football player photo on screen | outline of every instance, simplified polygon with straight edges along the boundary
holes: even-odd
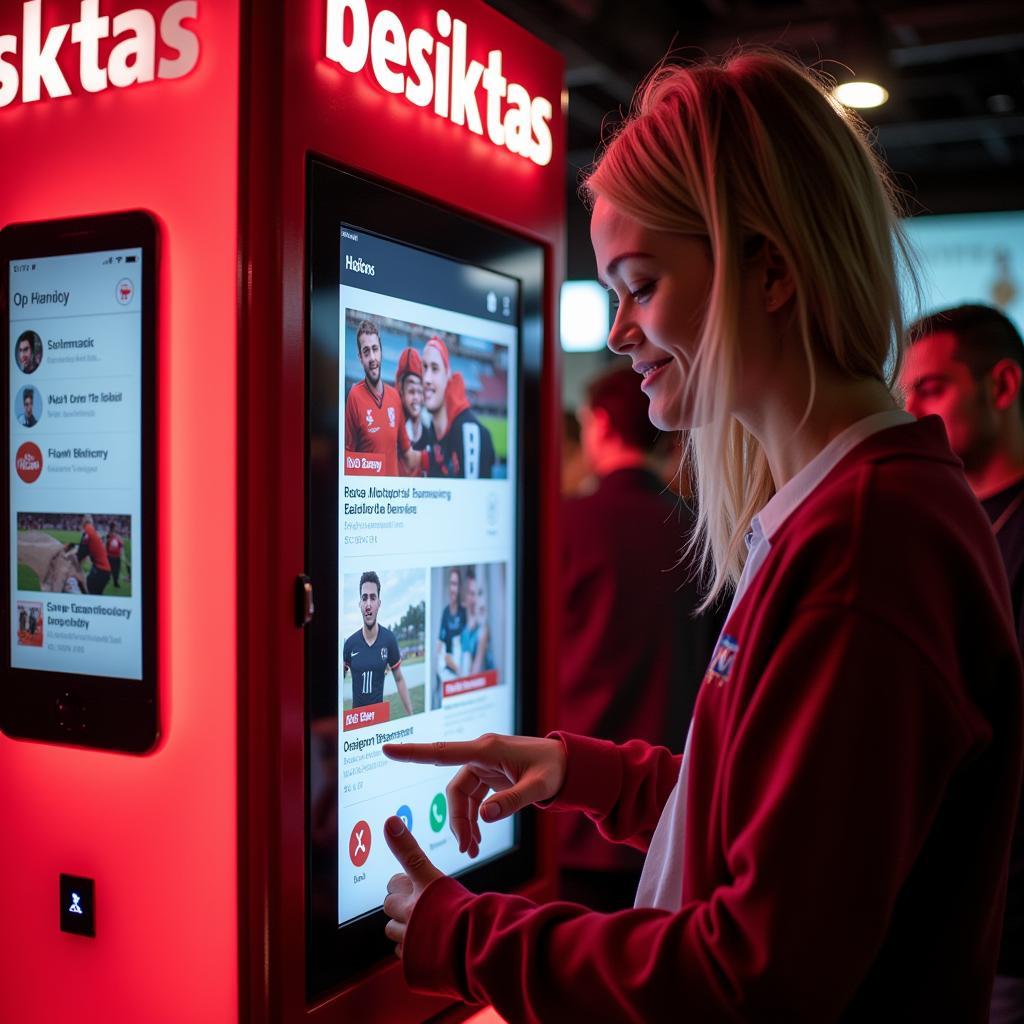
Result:
[[[132,596],[131,551],[131,516],[124,514],[88,513],[18,512],[17,517],[17,590],[86,595],[108,598],[127,598]]]
[[[495,342],[351,309],[345,313],[345,442],[344,473],[366,475],[472,479],[506,478],[508,462],[508,403],[509,353],[507,347]]]
[[[36,647],[42,647],[44,640],[44,625],[43,606],[40,602],[18,601],[16,609],[17,629],[17,642],[19,646]]]
[[[431,709],[440,708],[446,699],[500,685],[504,682],[506,602],[506,567],[503,562],[438,567],[431,571],[431,640],[432,650]]]
[[[379,570],[368,568],[359,573],[344,574],[342,596],[342,701],[347,723],[377,724],[421,713],[425,710],[426,680],[426,659],[425,654],[426,570]],[[361,715],[351,718],[347,713],[361,710]]]

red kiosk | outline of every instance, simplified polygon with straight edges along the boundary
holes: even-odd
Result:
[[[410,993],[380,939],[376,872],[390,873],[379,825],[388,814],[403,812],[441,865],[472,884],[544,893],[554,870],[550,832],[531,818],[490,840],[478,868],[446,848],[437,777],[384,777],[377,736],[424,739],[495,729],[543,730],[550,717],[557,608],[548,596],[556,552],[558,402],[555,309],[564,251],[562,66],[557,55],[478,0],[441,2],[162,0],[29,0],[0,12],[0,118],[7,157],[0,168],[0,226],[146,210],[155,222],[155,426],[142,472],[156,479],[152,625],[142,640],[154,649],[159,738],[143,755],[0,735],[4,806],[1,1020],[175,1021],[424,1020],[446,1011],[444,1002]],[[394,442],[412,452],[398,477],[373,466],[373,445],[344,423],[348,397],[360,387],[395,386],[406,349],[419,361],[427,441]],[[365,574],[374,572],[381,619],[404,656],[357,683],[346,640],[382,643],[362,611]],[[94,938],[60,931],[60,874],[94,880]],[[367,321],[380,341],[376,360],[360,351]],[[12,347],[7,420],[19,392]],[[413,429],[409,402],[388,429]],[[3,584],[10,615],[23,578]],[[11,515],[27,492],[10,488]]]

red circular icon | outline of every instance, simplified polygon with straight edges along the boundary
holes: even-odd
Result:
[[[364,821],[359,821],[353,828],[349,842],[349,855],[354,867],[363,867],[369,855],[371,844],[371,834],[369,825]]]
[[[43,464],[41,451],[37,445],[31,442],[26,442],[19,447],[16,456],[16,469],[19,476],[25,483],[34,483],[41,474]]]

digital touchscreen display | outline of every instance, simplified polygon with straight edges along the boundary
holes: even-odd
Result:
[[[338,476],[338,820],[337,923],[344,924],[381,907],[387,881],[398,868],[383,839],[383,823],[392,813],[402,817],[438,868],[451,874],[508,851],[516,842],[512,820],[484,826],[479,859],[460,854],[449,829],[445,790],[452,770],[390,763],[381,752],[383,742],[471,739],[486,731],[511,732],[516,726],[516,504],[520,314],[520,284],[515,278],[439,256],[342,224],[337,239],[340,250],[338,449],[342,465]]]
[[[12,668],[142,680],[142,493],[141,440],[143,253],[141,247],[12,260],[9,265],[9,483],[10,647]]]

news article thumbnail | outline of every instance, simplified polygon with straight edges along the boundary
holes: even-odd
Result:
[[[17,621],[17,642],[19,646],[32,647],[42,647],[44,640],[44,623],[43,606],[40,602],[18,601],[16,609]]]
[[[131,519],[130,515],[103,513],[54,513],[18,512],[17,517],[17,590],[123,598],[131,596]]]
[[[431,570],[431,614],[430,633],[433,649],[431,709],[441,708],[444,700],[502,684],[505,680],[504,670],[506,653],[505,625],[507,618],[506,563],[485,563],[439,567]]]
[[[343,472],[350,475],[396,476],[472,479],[503,479],[507,477],[508,455],[509,352],[507,346],[492,341],[352,309],[346,309],[344,346],[345,446]]]
[[[345,573],[342,578],[341,609],[343,730],[373,726],[423,712],[426,708],[426,571],[422,569],[382,570],[368,565],[360,573]]]

